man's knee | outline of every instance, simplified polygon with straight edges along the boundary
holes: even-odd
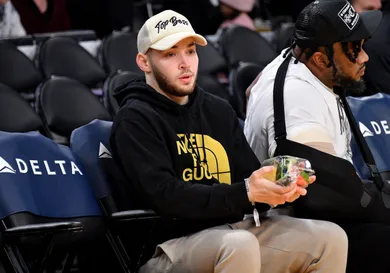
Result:
[[[343,229],[339,226],[333,223],[324,221],[317,221],[317,226],[321,228],[319,228],[314,231],[316,235],[328,248],[337,249],[341,251],[346,250],[348,247],[348,240],[347,235]]]
[[[261,268],[261,261],[260,248],[258,240],[253,234],[248,231],[244,230],[233,230],[225,234],[222,239],[222,245],[218,254],[216,266],[213,272],[245,272],[256,273],[260,272]]]
[[[248,231],[244,230],[234,230],[224,235],[223,239],[222,250],[221,254],[224,253],[224,255],[233,255],[240,259],[243,258],[246,260],[260,261],[260,248],[259,243],[255,235]]]

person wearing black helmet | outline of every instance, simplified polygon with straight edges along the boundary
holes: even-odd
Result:
[[[362,78],[365,72],[365,65],[369,58],[362,46],[366,40],[372,35],[379,24],[382,16],[380,11],[369,11],[358,14],[349,2],[342,0],[322,0],[313,2],[301,12],[297,21],[292,45],[265,68],[258,80],[251,90],[248,105],[245,127],[245,134],[259,160],[263,160],[274,154],[276,147],[273,119],[273,103],[272,96],[276,73],[280,65],[286,60],[290,62],[285,79],[284,96],[287,130],[287,134],[290,139],[339,157],[351,161],[349,125],[342,110],[337,96],[333,91],[333,86],[342,86],[354,92],[362,92],[365,87]]]
[[[343,193],[359,194],[360,189],[348,188],[349,184],[358,185],[362,184],[353,167],[352,162],[350,125],[343,106],[336,90],[347,90],[348,94],[364,92],[365,86],[363,78],[369,58],[362,45],[372,36],[382,19],[382,11],[374,10],[357,13],[349,1],[341,0],[319,0],[311,3],[302,10],[297,19],[291,46],[285,50],[261,72],[250,91],[244,132],[251,147],[260,161],[279,154],[288,153],[296,156],[306,154],[309,160],[320,162],[333,162],[330,166],[325,164],[312,164],[317,174],[317,182],[328,181],[333,190],[344,189]],[[328,188],[315,185],[308,190],[304,212],[295,209],[296,216],[330,220],[340,224],[346,231],[349,237],[349,250],[347,272],[372,273],[390,272],[390,265],[384,252],[390,242],[390,226],[370,222],[365,223],[356,215],[349,217],[340,213],[346,205],[345,198],[330,200],[329,214],[316,214],[318,207],[311,209],[310,205],[324,203]],[[282,104],[277,103],[281,96]],[[332,217],[338,218],[336,222]]]

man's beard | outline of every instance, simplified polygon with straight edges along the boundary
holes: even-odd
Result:
[[[345,88],[346,92],[347,95],[356,96],[362,95],[366,89],[365,83],[363,79],[357,80],[353,79],[352,77],[347,75],[340,69],[336,66],[333,70],[333,82],[337,85],[342,87]]]
[[[179,97],[184,97],[191,94],[194,91],[197,77],[197,75],[193,75],[194,79],[194,81],[190,89],[184,90],[179,88],[173,84],[171,84],[166,76],[161,72],[153,65],[152,66],[152,70],[158,85],[162,91],[168,94]],[[186,71],[183,73],[191,73],[190,71]]]

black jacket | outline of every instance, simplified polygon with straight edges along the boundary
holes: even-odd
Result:
[[[121,108],[114,121],[110,142],[114,158],[124,173],[126,186],[136,208],[151,208],[166,217],[208,222],[208,224],[193,228],[191,232],[214,225],[242,219],[244,211],[251,208],[245,188],[244,179],[250,176],[253,171],[259,168],[259,162],[246,141],[235,113],[228,103],[198,88],[193,92],[187,105],[181,106],[157,92],[142,80],[136,80],[122,86],[113,93]],[[264,206],[264,210],[269,208],[268,204]]]

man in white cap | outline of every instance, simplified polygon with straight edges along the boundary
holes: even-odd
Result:
[[[139,273],[167,272],[222,273],[279,273],[294,272],[345,273],[347,249],[347,239],[343,230],[336,225],[328,222],[296,219],[284,216],[267,218],[256,216],[257,212],[267,211],[272,206],[293,201],[306,194],[305,183],[298,183],[283,187],[264,178],[265,174],[274,171],[273,167],[259,168],[259,163],[246,141],[235,113],[227,102],[204,91],[195,85],[198,69],[198,58],[195,45],[205,46],[207,42],[203,37],[195,33],[188,19],[173,11],[168,10],[149,18],[139,32],[137,63],[141,70],[145,72],[145,79],[140,79],[127,83],[116,90],[114,95],[120,105],[120,109],[113,123],[110,141],[114,159],[120,167],[125,178],[122,182],[135,208],[153,209],[170,224],[164,235],[171,234],[167,241],[158,243],[155,253],[140,269]],[[254,212],[256,217],[243,220],[245,211]],[[311,177],[309,183],[313,183],[316,177]]]

